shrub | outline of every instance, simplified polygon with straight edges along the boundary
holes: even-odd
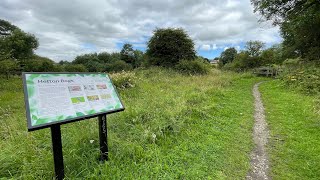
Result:
[[[82,64],[67,64],[64,66],[64,70],[67,72],[87,72],[87,71],[86,67]]]
[[[192,75],[201,74],[206,74],[210,71],[210,67],[209,64],[202,62],[198,60],[194,60],[190,61],[186,60],[183,60],[179,62],[175,67],[180,72]]]
[[[113,63],[105,65],[107,66],[106,69],[107,72],[114,72],[127,71],[132,70],[132,65],[129,64],[121,60],[117,60],[119,61],[116,61]]]
[[[6,75],[6,78],[9,79],[10,74],[11,74],[16,70],[18,69],[18,66],[16,61],[12,60],[2,60],[4,61],[0,61],[0,74]]]
[[[35,55],[34,55],[32,59],[28,59],[28,60],[21,61],[21,65],[23,66],[23,71],[28,72],[53,72],[60,71],[60,69],[58,65],[55,62],[48,58]]]
[[[136,78],[135,73],[131,72],[127,72],[123,71],[122,72],[114,73],[110,74],[112,80],[114,85],[119,89],[124,89],[128,88],[133,87],[135,86],[135,82]]]

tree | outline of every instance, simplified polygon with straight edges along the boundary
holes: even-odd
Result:
[[[247,51],[243,51],[238,54],[237,55],[233,63],[233,68],[238,69],[236,70],[241,71],[245,70],[250,69],[261,66],[262,65],[262,61],[261,61],[260,57],[254,57],[250,56],[248,52]]]
[[[11,35],[14,30],[19,29],[19,28],[13,25],[9,22],[5,20],[0,19],[0,37],[7,36]]]
[[[125,45],[124,43],[122,50],[121,49],[120,56],[121,60],[125,61],[127,63],[134,64],[135,58],[133,47],[131,44],[126,43]]]
[[[139,50],[135,50],[134,53],[135,61],[133,65],[134,69],[135,68],[142,66],[143,63],[145,59],[145,56],[143,52]]]
[[[279,64],[280,64],[286,59],[283,56],[283,50],[281,45],[275,45],[271,47],[262,51],[261,55],[262,65]]]
[[[34,35],[26,33],[21,30],[17,27],[11,24],[7,21],[3,20],[0,19],[0,54],[1,58],[6,57],[7,57],[7,59],[19,60],[26,59],[30,58],[34,53],[33,52],[38,46],[38,41]]]
[[[245,47],[247,52],[248,52],[249,56],[253,57],[257,57],[261,55],[262,49],[263,49],[265,45],[266,44],[260,41],[249,41],[247,42]]]
[[[237,54],[237,50],[233,47],[230,48],[228,48],[222,52],[220,56],[219,61],[220,66],[222,66],[228,63],[234,62],[233,61],[235,58]]]
[[[259,13],[267,20],[272,20],[274,25],[279,25],[281,30],[281,34],[284,40],[283,44],[284,46],[284,50],[289,56],[294,57],[301,56],[313,60],[320,59],[320,32],[317,27],[320,27],[320,4],[319,0],[254,0],[250,0],[254,6],[254,11]]]
[[[100,61],[101,62],[107,63],[111,63],[111,59],[112,61],[111,56],[108,52],[102,52],[98,54],[98,58]]]
[[[153,35],[150,39],[148,43],[147,54],[150,58],[151,64],[155,65],[164,66],[168,66],[170,67],[177,64],[181,60],[185,59],[186,60],[191,60],[195,59],[196,55],[194,47],[194,43],[187,33],[183,29],[179,28],[178,29],[172,28],[165,29],[156,29]]]
[[[105,64],[103,59],[99,59],[97,53],[93,53],[91,54],[87,54],[81,55],[76,57],[74,61],[72,61],[72,64],[80,64],[84,65],[89,72],[100,72],[104,71],[105,67]]]

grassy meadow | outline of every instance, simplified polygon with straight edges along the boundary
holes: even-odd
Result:
[[[283,86],[281,81],[274,81],[270,82],[267,82],[261,85],[260,89],[266,111],[266,119],[269,125],[270,133],[269,150],[271,165],[271,175],[273,179],[319,179],[320,175],[320,102],[320,98],[316,96],[307,96],[291,91],[284,87]]]
[[[214,69],[210,74],[202,76],[190,76],[182,75],[174,71],[157,68],[146,70],[135,70],[132,78],[135,87],[119,89],[119,93],[126,107],[126,111],[108,116],[109,154],[110,160],[102,165],[98,160],[99,150],[97,119],[93,119],[62,125],[62,138],[65,168],[66,179],[82,178],[91,179],[243,179],[250,167],[249,156],[253,146],[251,134],[253,123],[253,98],[251,94],[252,85],[260,80],[248,74],[224,73]],[[32,132],[27,132],[22,89],[22,82],[20,78],[15,78],[8,81],[1,79],[0,84],[0,117],[2,125],[0,127],[0,177],[18,179],[50,179],[54,175],[51,145],[50,129],[45,129]]]
[[[113,79],[119,87],[119,93],[126,107],[124,112],[108,115],[108,122],[109,162],[101,163],[97,160],[99,156],[98,123],[96,118],[68,124],[62,126],[62,138],[66,179],[245,179],[247,173],[250,168],[250,153],[253,148],[252,133],[254,109],[253,105],[252,86],[257,82],[267,80],[247,74],[224,72],[214,69],[207,75],[197,76],[187,76],[174,71],[160,68],[141,69],[128,73],[112,74]],[[308,96],[286,89],[279,80],[264,82],[260,87],[270,130],[270,139],[268,147],[271,165],[270,175],[274,179],[317,179],[320,175],[320,133],[319,129],[320,125],[319,99],[314,96]],[[51,147],[50,129],[45,129],[32,132],[27,132],[22,85],[21,79],[17,77],[9,80],[0,79],[0,148],[0,179],[51,179],[54,175],[54,171]]]

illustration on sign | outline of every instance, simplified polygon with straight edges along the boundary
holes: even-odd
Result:
[[[29,108],[29,113],[27,114],[29,121],[28,123],[29,129],[36,126],[42,126],[47,124],[70,119],[74,119],[88,116],[105,112],[115,111],[124,108],[108,75],[104,74],[57,74],[53,74],[26,73],[24,74],[27,97],[27,101]]]

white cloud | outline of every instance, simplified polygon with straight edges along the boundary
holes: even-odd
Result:
[[[206,51],[212,50],[211,49],[210,45],[206,44],[205,44],[201,46],[200,49]]]
[[[36,52],[40,55],[49,57],[57,61],[63,59],[72,60],[76,55],[90,52],[94,49],[83,49],[82,44],[93,44],[98,52],[106,50],[110,52],[118,50],[117,44],[125,42],[130,42],[136,47],[146,47],[144,43],[148,40],[155,28],[170,27],[181,27],[185,29],[195,42],[196,46],[204,50],[214,50],[219,48],[223,48],[226,44],[232,44],[237,45],[249,40],[261,40],[267,43],[276,43],[280,41],[279,30],[277,27],[272,27],[269,23],[259,24],[258,21],[259,17],[255,14],[249,0],[204,0],[200,1],[190,0],[183,0],[179,1],[169,0],[164,1],[154,0],[141,0],[137,1],[121,0],[97,0],[93,1],[71,0],[66,1],[60,0],[26,0],[22,1],[12,0],[1,0],[0,9],[0,17],[7,20],[20,27],[27,32],[33,33],[39,39],[40,45]]]

